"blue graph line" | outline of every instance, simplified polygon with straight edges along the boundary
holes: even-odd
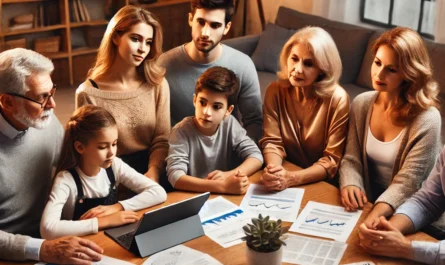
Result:
[[[343,222],[335,222],[332,220],[326,219],[328,220],[322,220],[317,217],[312,219],[308,219],[306,216],[305,223],[313,223],[322,225],[323,224],[329,223],[329,226],[343,226],[347,223]]]
[[[214,218],[206,221],[201,223],[203,224],[201,225],[212,224],[217,224],[225,220],[226,220],[231,217],[236,217],[244,212],[240,209],[237,209],[237,210],[230,212],[220,216]]]

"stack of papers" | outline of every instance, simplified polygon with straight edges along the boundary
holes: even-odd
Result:
[[[142,265],[174,265],[178,264],[185,265],[223,265],[221,263],[209,255],[193,249],[187,247],[183,245],[178,245],[174,247],[163,251],[149,257]]]
[[[287,245],[283,247],[283,257],[282,261],[295,264],[301,264],[322,265],[326,264],[333,265],[338,265],[347,247],[347,244],[339,242],[317,239],[289,234],[285,240]]]

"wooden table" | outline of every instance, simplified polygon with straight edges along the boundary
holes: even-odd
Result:
[[[208,254],[215,258],[225,265],[239,265],[246,264],[245,259],[245,244],[243,243],[225,249],[221,247],[215,242],[206,236],[189,241],[183,244],[189,247]],[[419,264],[407,260],[381,257],[372,255],[366,252],[359,246],[358,231],[358,226],[362,223],[373,206],[368,203],[364,208],[361,216],[356,226],[347,241],[348,246],[340,263],[344,264],[361,261],[372,261],[376,264]],[[301,206],[300,211],[304,208],[308,201],[314,201],[334,205],[341,206],[341,202],[338,189],[335,187],[325,182],[319,182],[317,183],[301,186],[305,191]],[[104,249],[104,255],[110,256],[119,259],[128,261],[135,264],[142,264],[146,258],[142,259],[121,247],[101,231],[97,234],[83,237],[95,242]],[[191,197],[196,196],[196,193],[176,191],[168,194],[167,202],[150,209],[155,209]],[[413,239],[427,241],[438,241],[425,233],[416,233],[407,237]],[[223,195],[223,197],[238,205],[242,202],[243,196],[229,195]],[[259,183],[262,172],[261,170],[249,178],[252,183]],[[288,169],[294,169],[297,167],[287,162],[284,166]],[[0,262],[0,265],[9,264],[18,264],[13,262]],[[219,194],[212,194],[210,198],[216,198]],[[21,264],[34,264],[37,262],[27,262]],[[139,211],[141,216],[147,209]]]

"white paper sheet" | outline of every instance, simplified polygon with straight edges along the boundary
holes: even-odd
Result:
[[[263,185],[251,184],[241,203],[240,207],[255,216],[261,213],[264,216],[268,216],[290,222],[295,222],[301,203],[304,193],[304,189],[298,188],[288,188],[279,192],[270,192],[265,190]]]
[[[290,231],[321,237],[330,238],[338,241],[345,242],[355,226],[363,210],[359,210],[355,212],[346,212],[343,207],[336,206],[310,201],[302,211],[299,216],[296,222],[291,226]]]
[[[204,205],[202,207],[199,213],[199,216],[202,222],[203,222],[221,214],[229,212],[239,208],[238,206],[226,199],[221,196],[206,201]]]
[[[371,261],[360,261],[358,262],[357,262],[345,264],[343,265],[375,265],[375,263]]]
[[[245,236],[242,227],[248,223],[252,217],[250,214],[246,214],[245,211],[221,196],[211,200],[208,200],[199,213],[204,231],[206,235],[221,246],[225,248],[238,244],[242,242],[241,238]]]
[[[208,254],[204,254],[202,257],[189,263],[183,265],[224,265],[209,255]]]
[[[155,254],[148,258],[142,265],[173,265],[177,264],[190,265],[222,265],[219,261],[208,255],[199,251],[192,249],[183,245],[179,245]]]
[[[134,265],[134,264],[129,262],[113,258],[108,256],[102,255],[102,257],[101,261],[96,262],[92,262],[93,265]],[[36,265],[56,265],[58,264],[50,263],[45,263],[40,262],[35,264]]]
[[[311,238],[290,234],[288,234],[285,240],[287,246],[283,246],[283,257],[281,261],[295,264],[310,265],[323,265],[327,264],[332,265],[338,265],[347,247],[347,244],[339,242]]]

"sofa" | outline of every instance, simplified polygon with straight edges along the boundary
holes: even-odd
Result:
[[[373,89],[370,74],[373,57],[371,50],[373,44],[383,31],[358,26],[331,20],[317,16],[303,13],[284,7],[280,7],[274,24],[268,23],[265,29],[261,34],[241,37],[225,40],[223,43],[236,49],[250,56],[256,67],[260,83],[261,93],[262,100],[264,99],[265,91],[269,84],[277,79],[276,73],[279,69],[279,56],[282,48],[287,40],[299,29],[308,25],[321,27],[330,33],[336,44],[339,51],[343,66],[343,70],[340,83],[347,92],[352,100],[359,94]],[[441,102],[445,99],[445,44],[441,44],[426,40],[426,44],[431,56],[435,80],[439,83]],[[442,117],[442,143],[444,143],[445,129],[445,122]],[[443,105],[441,103],[442,108],[441,113],[445,113]]]

